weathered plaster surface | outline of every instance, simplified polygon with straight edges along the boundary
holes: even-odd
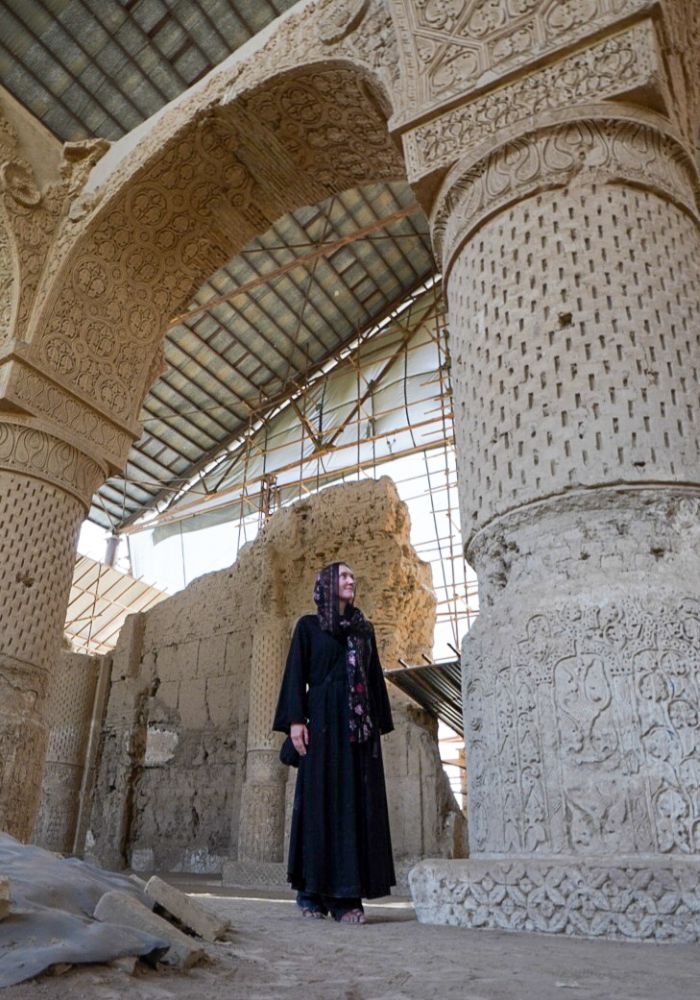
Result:
[[[338,486],[273,515],[257,540],[244,548],[231,569],[203,577],[144,615],[129,619],[116,649],[89,843],[89,852],[103,863],[170,870],[220,871],[225,858],[280,864],[283,860],[287,770],[276,760],[280,737],[269,730],[288,644],[296,618],[314,609],[311,597],[316,569],[330,561],[347,558],[358,576],[358,603],[374,622],[383,662],[394,665],[399,656],[412,662],[431,650],[435,608],[429,569],[410,548],[408,515],[389,479]],[[464,851],[464,825],[439,762],[435,723],[399,697],[393,699],[397,730],[383,741],[396,856],[403,860]]]

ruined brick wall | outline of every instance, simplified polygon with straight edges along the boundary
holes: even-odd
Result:
[[[311,596],[317,568],[340,557],[350,563],[358,577],[358,604],[374,622],[383,664],[393,667],[399,656],[412,662],[431,651],[435,612],[430,571],[410,547],[408,514],[389,479],[337,486],[273,515],[257,539],[243,549],[232,568],[202,577],[151,611],[126,621],[116,652],[87,852],[103,863],[169,870],[220,871],[224,858],[236,858],[249,734],[249,711],[271,722],[288,639],[299,615],[314,610]],[[455,835],[456,806],[446,787],[438,757],[435,724],[402,696],[393,695],[396,729],[384,742],[393,836],[398,859],[451,853]],[[253,658],[254,636],[273,611],[285,642],[280,655]]]

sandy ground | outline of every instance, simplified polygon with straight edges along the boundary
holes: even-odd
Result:
[[[700,946],[636,944],[424,926],[417,923],[409,899],[384,899],[366,907],[368,925],[355,927],[302,919],[289,892],[260,893],[221,888],[207,880],[195,882],[169,878],[175,885],[193,892],[203,903],[232,920],[230,939],[208,948],[211,961],[184,974],[146,969],[134,976],[103,966],[75,967],[60,977],[45,977],[0,991],[0,1000],[165,1000],[187,998],[194,1000],[413,1000],[577,1000],[696,1000],[700,995]]]

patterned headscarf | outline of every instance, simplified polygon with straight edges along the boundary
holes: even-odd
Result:
[[[344,562],[335,562],[323,568],[317,576],[314,589],[314,600],[317,606],[320,627],[346,643],[346,663],[349,698],[349,720],[350,742],[366,742],[372,737],[374,728],[370,714],[367,684],[367,673],[371,652],[371,626],[361,611],[348,601],[345,612],[341,615],[339,605],[339,571]]]

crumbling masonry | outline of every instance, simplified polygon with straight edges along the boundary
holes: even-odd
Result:
[[[204,278],[281,213],[353,185],[407,176],[430,216],[434,246],[445,276],[454,356],[455,418],[465,551],[481,577],[483,615],[464,645],[464,673],[470,776],[471,860],[419,870],[413,885],[421,918],[544,930],[662,938],[698,937],[700,812],[698,748],[700,625],[698,434],[698,177],[694,158],[700,117],[700,6],[683,0],[447,0],[439,4],[401,0],[303,1],[258,43],[231,57],[130,142],[68,145],[59,164],[15,107],[4,107],[0,256],[4,262],[0,336],[1,760],[0,824],[25,837],[33,826],[45,743],[42,706],[65,609],[76,531],[95,486],[124,463],[144,392],[157,371],[162,328]],[[287,113],[301,94],[315,103],[313,117]]]

